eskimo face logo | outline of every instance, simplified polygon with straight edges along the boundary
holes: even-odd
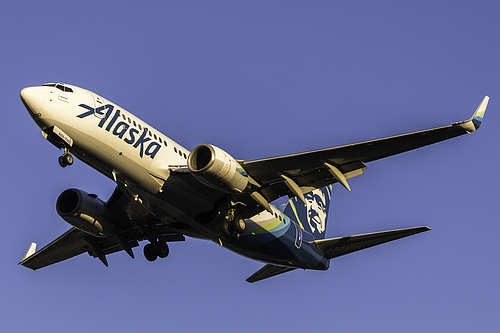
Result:
[[[148,128],[143,127],[143,131],[137,139],[140,132],[135,128],[130,126],[130,124],[124,121],[116,122],[120,117],[120,110],[116,109],[112,117],[109,122],[107,122],[111,115],[114,109],[114,105],[108,104],[95,109],[85,104],[78,105],[88,111],[76,116],[81,119],[96,114],[100,120],[97,126],[102,129],[106,123],[107,123],[105,130],[120,138],[126,143],[133,146],[135,148],[139,148],[139,155],[142,159],[145,156],[149,156],[152,160],[161,148],[160,144],[147,137],[148,132]]]
[[[327,202],[326,193],[319,189],[317,189],[304,195],[306,202],[306,207],[307,221],[312,232],[315,233],[317,229],[317,233],[323,233],[326,227],[327,207]]]

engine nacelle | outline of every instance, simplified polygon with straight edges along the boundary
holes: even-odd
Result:
[[[112,215],[102,201],[95,195],[91,195],[81,190],[75,189],[67,189],[59,195],[56,204],[56,210],[60,217],[68,223],[82,231],[97,237],[103,237],[111,235],[115,227],[115,223],[112,222]]]
[[[246,188],[248,183],[248,176],[246,172],[236,160],[226,152],[219,148],[212,145],[204,144],[198,146],[191,151],[188,160],[188,168],[195,178],[204,184],[208,186],[225,192],[234,194],[243,192]]]

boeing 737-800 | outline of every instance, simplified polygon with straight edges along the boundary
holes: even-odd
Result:
[[[243,256],[263,262],[265,266],[246,280],[253,282],[296,269],[327,270],[332,258],[428,230],[426,226],[335,238],[325,239],[325,229],[333,185],[338,182],[349,191],[348,179],[362,174],[366,163],[475,131],[480,127],[489,97],[484,98],[471,119],[442,127],[357,143],[312,151],[253,160],[237,160],[220,148],[209,144],[202,144],[190,151],[129,112],[93,92],[68,84],[52,83],[21,90],[22,102],[46,139],[64,152],[59,158],[60,167],[72,165],[74,156],[116,182],[116,189],[106,202],[96,196],[74,188],[63,191],[56,201],[57,214],[73,227],[37,252],[33,242],[19,265],[36,270],[86,252],[108,266],[107,255],[123,250],[134,258],[133,248],[138,246],[140,241],[148,241],[142,251],[149,262],[169,255],[168,242],[183,241],[186,236],[209,240]],[[285,196],[290,198],[284,205],[273,205],[272,201]]]

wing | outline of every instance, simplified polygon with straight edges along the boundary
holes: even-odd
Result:
[[[75,228],[72,228],[52,242],[40,250],[30,255],[25,256],[19,265],[35,270],[70,258],[86,252],[85,248],[87,245],[82,236],[82,232]]]
[[[155,220],[155,217],[143,209],[128,195],[117,187],[116,189],[106,204],[109,209],[116,214],[120,221],[122,221],[118,231],[111,236],[102,238],[96,237],[86,233],[76,228],[72,228],[38,251],[33,254],[35,246],[32,245],[19,265],[35,270],[57,263],[76,256],[86,252],[91,256],[99,259],[108,267],[106,255],[124,250],[134,259],[132,248],[137,247],[140,241],[144,239],[143,233],[135,225],[142,225],[146,226],[146,221]],[[174,232],[164,225],[159,223],[153,226],[160,239],[165,242],[176,241],[184,241],[184,236]]]
[[[365,163],[397,154],[459,136],[477,130],[481,124],[489,99],[486,95],[474,114],[469,120],[431,129],[368,141],[318,150],[300,153],[247,161],[241,163],[251,178],[252,184],[258,187],[257,191],[269,202],[285,195],[300,197],[300,192],[305,193],[339,181],[348,189],[347,179],[361,174],[366,167]]]
[[[106,255],[119,251],[126,248],[130,248],[138,246],[137,239],[128,240],[129,246],[122,248],[119,241],[115,240],[111,237],[101,239],[96,237],[93,237],[75,228],[72,228],[40,250],[22,260],[19,265],[35,270],[57,263],[81,254],[87,252],[94,257],[99,257],[101,253],[105,256],[99,258],[107,265]],[[97,245],[102,250],[92,249],[92,247]]]

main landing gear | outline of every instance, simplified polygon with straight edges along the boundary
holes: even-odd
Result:
[[[225,221],[222,222],[222,230],[223,234],[227,237],[230,237],[244,233],[246,228],[246,222],[242,219],[236,216],[235,215],[235,210],[236,209],[233,208],[229,209],[225,217]]]
[[[64,168],[65,167],[73,164],[73,156],[70,154],[68,149],[66,147],[64,150],[64,154],[58,158],[59,165]]]
[[[144,255],[147,260],[151,262],[155,261],[158,257],[161,258],[166,258],[169,254],[169,248],[166,242],[155,242],[157,243],[152,243],[145,245],[143,249]]]

